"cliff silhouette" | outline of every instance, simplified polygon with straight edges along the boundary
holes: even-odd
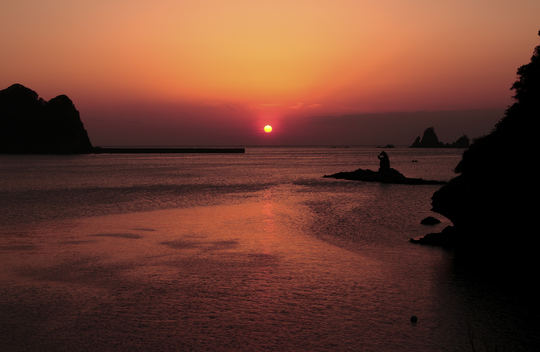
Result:
[[[474,141],[469,149],[465,151],[454,172],[460,174],[432,195],[432,210],[447,217],[453,224],[437,234],[429,234],[417,242],[452,247],[463,253],[467,252],[476,258],[488,256],[502,263],[529,261],[532,266],[537,268],[538,264],[533,258],[536,250],[533,244],[536,236],[532,222],[536,218],[535,203],[538,189],[536,177],[537,139],[536,121],[540,116],[540,45],[535,48],[530,62],[517,70],[518,79],[510,89],[515,91],[515,103],[507,109],[504,116],[496,125],[491,133]]]
[[[0,153],[5,154],[73,154],[92,153],[93,148],[79,114],[72,101],[65,95],[60,95],[47,102],[38,96],[36,92],[19,84],[15,84],[5,89],[0,91]]]
[[[454,142],[450,144],[439,141],[438,136],[436,135],[434,127],[430,127],[425,130],[422,139],[419,135],[410,147],[411,148],[469,148],[469,138],[465,135],[464,135]]]

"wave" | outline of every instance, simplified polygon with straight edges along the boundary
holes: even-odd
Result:
[[[252,193],[272,187],[273,183],[249,184],[199,184],[165,185],[161,184],[120,187],[88,187],[17,191],[0,191],[0,206],[3,210],[0,214],[0,220],[3,224],[26,223],[47,220],[116,214],[186,207],[215,205],[227,202],[233,204],[236,198],[243,198],[250,197]]]

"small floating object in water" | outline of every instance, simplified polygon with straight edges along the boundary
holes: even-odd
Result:
[[[417,316],[413,315],[414,316],[411,316],[410,320],[412,323],[416,323],[417,321]]]

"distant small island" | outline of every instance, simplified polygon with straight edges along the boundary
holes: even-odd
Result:
[[[409,148],[469,148],[469,138],[465,134],[453,143],[450,144],[441,142],[436,135],[434,127],[430,127],[425,130],[422,139],[419,135]]]

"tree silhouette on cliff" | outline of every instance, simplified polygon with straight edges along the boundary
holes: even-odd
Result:
[[[446,242],[460,248],[474,248],[479,252],[497,255],[502,251],[507,255],[521,253],[533,239],[531,228],[536,217],[533,211],[537,208],[531,202],[535,203],[538,192],[536,169],[538,132],[535,126],[540,116],[540,45],[535,48],[530,63],[522,66],[517,70],[517,79],[510,89],[516,92],[513,97],[516,101],[506,111],[504,116],[496,125],[491,133],[474,141],[465,152],[455,171],[460,174],[432,196],[433,210],[445,216],[453,222],[453,228],[445,230],[449,236],[442,236]]]

